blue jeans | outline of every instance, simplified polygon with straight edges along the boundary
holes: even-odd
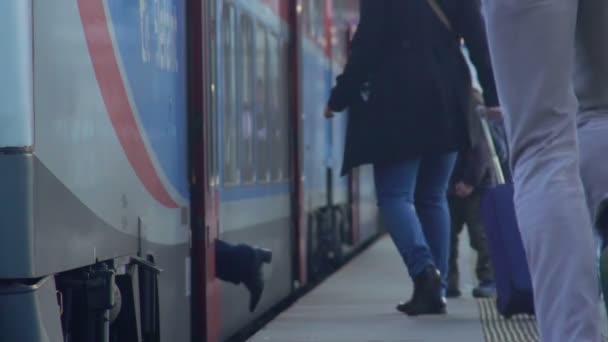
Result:
[[[410,276],[414,278],[428,267],[433,266],[440,271],[444,288],[447,282],[450,241],[450,217],[447,199],[447,193],[450,177],[456,161],[457,153],[451,153],[442,155],[432,156],[395,163],[374,165],[375,183],[379,208],[386,227],[407,267]]]

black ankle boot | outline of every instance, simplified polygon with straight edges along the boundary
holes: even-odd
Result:
[[[261,298],[264,287],[264,281],[262,268],[264,264],[270,263],[272,260],[272,252],[266,249],[254,248],[253,251],[253,257],[251,261],[252,262],[249,275],[243,280],[243,283],[250,293],[250,303],[249,308],[250,312],[254,312]]]
[[[414,279],[414,290],[412,298],[409,302],[400,304],[397,306],[397,310],[410,316],[425,315],[429,315],[446,314],[446,304],[441,293],[441,278],[438,271],[433,267],[429,267]]]

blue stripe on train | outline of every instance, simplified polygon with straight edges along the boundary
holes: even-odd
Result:
[[[151,0],[130,1],[116,0],[106,0],[110,14],[114,34],[127,84],[141,124],[154,155],[168,180],[182,196],[188,197],[187,168],[187,123],[186,100],[185,9],[184,1],[174,0],[157,1]]]

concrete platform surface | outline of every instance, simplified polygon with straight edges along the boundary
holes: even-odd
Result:
[[[412,291],[412,285],[394,245],[388,237],[383,238],[291,307],[251,338],[250,342],[525,342],[538,342],[534,317],[521,316],[506,321],[496,312],[493,299],[478,301],[471,297],[471,291],[476,284],[474,273],[475,254],[469,247],[467,234],[463,233],[460,240],[461,287],[465,297],[448,301],[448,315],[411,318],[394,310],[396,303],[409,298]],[[603,309],[603,323],[606,323],[606,315]]]
[[[448,304],[449,315],[438,317],[409,318],[395,310],[396,302],[410,298],[412,285],[394,246],[388,237],[382,239],[290,308],[252,338],[252,342],[426,342],[464,341],[469,342],[479,342],[484,341],[482,326],[480,322],[479,305],[469,294],[474,286],[472,264],[473,256],[468,247],[468,239],[463,233],[462,254],[462,288],[465,293],[464,299],[450,300]]]

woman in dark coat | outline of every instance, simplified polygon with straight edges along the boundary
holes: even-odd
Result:
[[[484,101],[490,107],[496,107],[498,103],[480,8],[477,0],[438,1],[449,22],[443,22],[426,0],[360,0],[361,19],[352,44],[351,56],[331,95],[326,116],[349,109],[349,114],[343,172],[363,164],[373,164],[378,204],[386,226],[414,281],[414,292],[411,301],[397,305],[398,310],[409,315],[446,313],[444,294],[448,269],[450,222],[446,196],[449,180],[456,158],[456,152],[468,143],[466,114],[470,104],[471,78],[467,64],[461,52],[461,40],[464,39],[484,90]]]

